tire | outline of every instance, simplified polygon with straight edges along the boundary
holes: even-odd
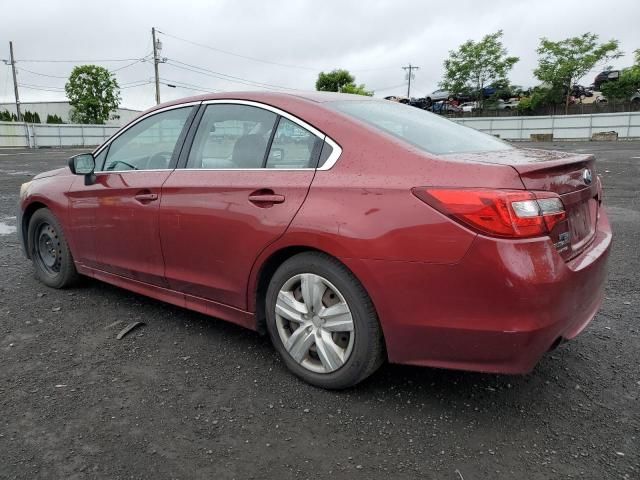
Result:
[[[305,252],[289,258],[277,269],[268,286],[265,304],[267,329],[273,344],[287,366],[296,376],[313,385],[328,389],[344,389],[357,384],[375,372],[385,359],[384,341],[374,306],[365,289],[352,273],[338,260],[319,252]],[[303,295],[303,282],[306,286],[305,292],[323,292],[319,295]],[[304,314],[315,306],[315,315]]]
[[[33,262],[36,279],[50,287],[60,289],[70,286],[77,282],[79,276],[75,268],[74,262],[61,226],[50,210],[44,208],[36,211],[31,218],[28,227],[28,249]]]

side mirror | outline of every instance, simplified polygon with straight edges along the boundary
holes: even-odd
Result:
[[[86,153],[73,156],[69,160],[69,167],[72,173],[76,175],[85,175],[85,185],[90,185],[94,183],[95,179],[94,171],[95,169],[95,159],[91,153]]]

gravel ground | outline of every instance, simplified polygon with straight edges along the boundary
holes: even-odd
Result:
[[[640,479],[640,297],[638,275],[640,268],[640,142],[535,144],[539,147],[596,152],[604,179],[607,206],[616,232],[604,307],[592,324],[576,339],[547,354],[532,374],[524,376],[501,376],[387,365],[360,386],[344,392],[323,391],[304,384],[287,372],[265,336],[91,280],[73,290],[55,291],[34,281],[31,265],[22,257],[15,233],[15,208],[19,185],[38,172],[63,165],[70,151],[50,150],[0,150],[0,432],[0,478],[32,479],[119,478],[332,478],[502,479]],[[124,325],[137,319],[147,324],[119,341],[115,335]]]

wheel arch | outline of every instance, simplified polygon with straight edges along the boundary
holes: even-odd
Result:
[[[328,255],[332,255],[319,249],[310,246],[302,245],[288,245],[275,250],[268,254],[260,263],[256,271],[253,282],[249,286],[249,296],[248,300],[249,310],[255,310],[256,330],[261,334],[266,334],[265,297],[269,282],[273,275],[280,265],[293,256],[305,252],[320,252]]]
[[[28,247],[28,234],[29,224],[31,219],[35,213],[37,211],[44,208],[50,208],[46,204],[38,200],[34,200],[26,206],[22,214],[21,222],[20,227],[22,233],[21,236],[21,240],[24,251],[29,259],[31,258],[31,254]]]
[[[376,306],[376,302],[369,292],[365,283],[339,257],[330,251],[307,244],[290,244],[274,248],[268,252],[264,252],[254,266],[254,273],[251,278],[248,287],[248,304],[249,310],[255,312],[256,331],[262,334],[266,334],[265,297],[269,282],[276,270],[281,265],[287,260],[295,255],[306,252],[318,252],[333,258],[342,264],[360,283],[369,296],[376,312],[380,311]],[[378,316],[378,320],[384,333],[381,320]]]

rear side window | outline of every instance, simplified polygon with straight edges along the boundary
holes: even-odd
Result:
[[[199,125],[188,157],[187,168],[218,169],[249,169],[262,168],[269,141],[277,120],[277,115],[267,110],[253,106],[233,104],[213,104],[207,106]]]
[[[273,139],[266,165],[267,168],[285,169],[298,168],[315,168],[323,141],[307,130],[293,122],[281,116]]]
[[[318,168],[322,168],[325,164],[333,152],[333,148],[330,144],[325,141],[322,147],[320,158],[318,164]]]
[[[374,127],[411,144],[427,152],[435,154],[446,154],[508,150],[514,148],[508,144],[491,136],[468,127],[463,126],[434,114],[412,106],[404,105],[395,102],[370,100],[364,101],[347,101],[329,102],[325,105]]]

